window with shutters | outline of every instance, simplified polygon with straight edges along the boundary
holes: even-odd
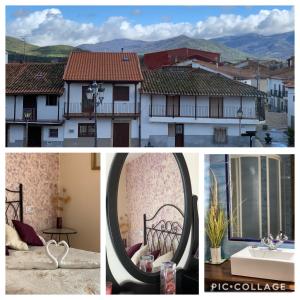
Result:
[[[49,129],[49,137],[53,138],[57,138],[58,136],[58,129],[56,128],[53,128]]]
[[[214,128],[214,143],[219,144],[226,144],[227,142],[227,128]]]
[[[113,100],[116,101],[129,101],[129,86],[114,86],[113,89]]]
[[[94,137],[95,135],[95,124],[89,123],[81,123],[79,124],[78,125],[78,137]]]

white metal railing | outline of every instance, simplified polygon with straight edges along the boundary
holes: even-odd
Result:
[[[134,114],[139,112],[139,107],[138,103],[119,103],[113,102],[115,103],[105,103],[99,104],[96,108],[97,113],[100,114]],[[94,107],[93,102],[87,103],[78,102],[76,103],[69,103],[69,109],[67,103],[64,103],[64,112],[66,115],[69,111],[70,114],[93,113],[94,111]]]
[[[215,109],[206,105],[206,106],[201,105],[197,106],[191,105],[183,105],[179,106],[175,105],[168,106],[164,105],[149,105],[149,113],[150,117],[182,117],[205,118],[238,118],[237,113],[239,106],[227,106],[215,108]],[[242,118],[249,119],[254,119],[257,117],[255,108],[247,107],[242,107],[243,114]]]

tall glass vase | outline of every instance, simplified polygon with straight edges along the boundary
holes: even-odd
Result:
[[[162,263],[160,271],[160,288],[161,294],[176,294],[176,264],[170,261]]]

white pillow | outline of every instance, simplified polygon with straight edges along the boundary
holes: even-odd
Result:
[[[149,253],[149,249],[148,245],[145,245],[143,246],[136,252],[135,253],[132,257],[131,259],[133,263],[137,266],[139,264],[140,258],[140,257]]]
[[[20,239],[20,238],[16,230],[12,227],[6,224],[6,246],[8,246],[13,249],[18,250],[29,250],[28,245]]]
[[[155,269],[157,271],[159,269],[163,262],[171,261],[174,255],[173,256],[173,251],[170,251],[168,252],[163,255],[158,257],[153,263],[153,269]]]

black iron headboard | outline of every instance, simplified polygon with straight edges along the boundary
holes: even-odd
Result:
[[[23,185],[19,183],[19,186],[17,190],[12,190],[7,188],[5,189],[6,193],[5,198],[5,206],[6,204],[5,210],[6,224],[7,224],[11,225],[11,221],[14,220],[18,220],[22,222],[23,222]]]
[[[147,219],[146,213],[143,215],[144,225],[144,245],[148,244],[150,252],[160,249],[160,256],[172,250],[174,254],[181,238],[183,227],[183,223],[184,215],[181,209],[176,206],[172,204],[166,204],[161,206],[152,217]],[[169,208],[170,207],[174,209],[178,212],[179,217],[178,219],[182,217],[182,223],[176,220],[169,220],[161,219],[157,221],[156,220],[159,213],[161,211],[165,208]]]

